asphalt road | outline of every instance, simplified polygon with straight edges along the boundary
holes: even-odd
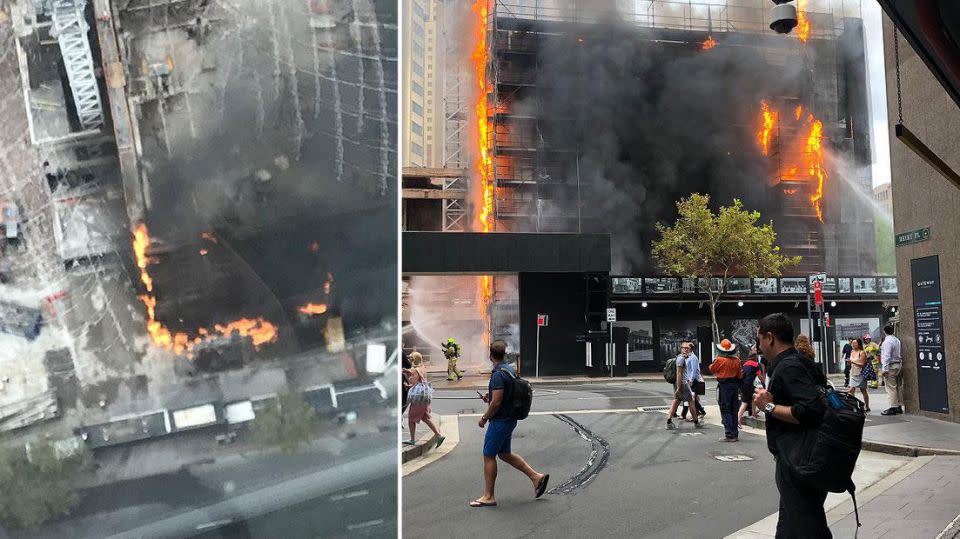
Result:
[[[342,440],[328,438],[291,455],[272,453],[227,458],[174,473],[151,476],[88,489],[81,492],[81,502],[71,516],[48,524],[35,531],[10,533],[17,538],[147,537],[185,537],[197,531],[213,531],[234,522],[251,521],[279,512],[291,520],[298,520],[303,524],[286,535],[268,534],[262,526],[249,525],[250,537],[283,537],[287,539],[336,535],[341,524],[364,523],[378,520],[396,526],[396,435],[391,431]],[[329,522],[312,520],[313,502],[341,491],[366,490],[365,502],[371,503],[369,518],[363,516],[363,505],[348,501],[344,508],[351,520]],[[369,534],[382,525],[369,524]],[[297,532],[309,530],[312,523],[320,527],[306,533]],[[266,522],[279,522],[266,517]]]
[[[315,499],[246,521],[195,535],[193,539],[239,539],[275,537],[288,538],[324,537],[333,539],[351,537],[387,538],[394,539],[397,535],[396,509],[397,499],[397,484],[395,475],[352,486]]]
[[[460,417],[460,443],[449,455],[403,478],[403,537],[487,537],[508,538],[533,536],[598,537],[724,537],[777,511],[778,496],[774,481],[774,465],[763,437],[743,433],[738,444],[717,443],[723,429],[710,425],[697,431],[687,422],[677,432],[664,429],[665,414],[657,412],[606,412],[602,410],[662,405],[669,402],[670,385],[652,382],[542,389],[535,399],[534,414],[519,424],[512,447],[535,468],[551,475],[550,493],[534,501],[531,483],[523,476],[501,462],[499,470],[496,508],[470,508],[468,502],[483,493],[480,454],[483,433],[474,417]],[[434,401],[434,411],[441,414],[464,406],[456,398]],[[752,460],[720,461],[715,456],[742,455]],[[587,413],[549,414],[550,410],[593,410]],[[438,396],[458,396],[453,391],[445,391]],[[483,408],[471,403],[478,413]],[[707,402],[714,398],[708,390]]]
[[[630,408],[669,405],[673,397],[673,390],[667,382],[615,382],[608,384],[589,384],[547,387],[535,387],[531,412],[554,411],[623,409]],[[432,406],[433,412],[439,414],[482,413],[486,406],[478,397],[475,390],[436,390]],[[715,398],[710,394],[708,385],[708,393],[704,398],[708,401]]]

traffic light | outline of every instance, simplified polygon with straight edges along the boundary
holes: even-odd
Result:
[[[775,5],[771,11],[771,19],[770,28],[776,32],[782,34],[789,34],[798,24],[797,8],[792,4],[792,0],[772,0]]]

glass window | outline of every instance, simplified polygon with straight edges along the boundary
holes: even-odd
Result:
[[[422,106],[415,102],[412,102],[412,110],[414,113],[422,116],[423,114],[423,110]]]
[[[423,96],[423,87],[418,83],[414,81],[412,81],[412,87],[413,93]]]
[[[411,122],[411,127],[414,134],[422,136],[423,134],[423,129],[421,125],[416,122]]]
[[[415,142],[411,142],[411,148],[413,153],[418,156],[422,157],[423,155],[423,150],[422,146],[421,146]]]
[[[412,72],[420,76],[423,76],[424,72],[423,68],[420,64],[413,60],[412,65]]]

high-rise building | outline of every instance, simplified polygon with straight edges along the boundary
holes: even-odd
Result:
[[[656,223],[674,219],[674,201],[693,192],[710,193],[720,205],[737,198],[775,224],[783,254],[803,256],[794,273],[873,274],[876,268],[873,213],[857,201],[872,194],[870,125],[862,23],[856,11],[808,12],[806,37],[773,35],[767,24],[768,1],[730,0],[687,10],[686,2],[658,1],[641,10],[615,2],[497,0],[492,2],[488,25],[490,95],[488,102],[494,189],[493,218],[496,231],[607,232],[613,234],[615,270],[632,274],[655,271],[649,250]],[[765,135],[761,135],[763,111],[771,114]]]
[[[403,14],[405,28],[403,48],[405,52],[403,62],[403,95],[408,96],[404,101],[403,140],[403,165],[425,167],[438,166],[442,151],[441,133],[442,117],[440,106],[441,63],[443,58],[443,49],[438,37],[441,30],[439,23],[442,8],[440,0],[405,0]]]
[[[887,210],[886,211],[892,214],[893,210],[892,205],[892,192],[891,183],[885,183],[874,188],[873,193],[875,201]]]

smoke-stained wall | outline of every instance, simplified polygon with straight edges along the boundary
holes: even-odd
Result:
[[[775,223],[782,238],[801,244],[809,233],[819,234],[818,225],[809,231],[785,209],[768,181],[776,172],[776,161],[762,157],[756,137],[761,99],[801,104],[825,121],[828,151],[844,136],[838,129],[837,64],[833,42],[812,43],[805,47],[782,36],[726,33],[714,35],[718,45],[708,50],[702,49],[708,33],[641,28],[610,20],[601,24],[548,23],[500,18],[497,24],[505,38],[498,41],[497,74],[501,79],[498,100],[519,118],[498,119],[498,135],[537,150],[530,156],[500,152],[498,162],[528,163],[534,170],[528,175],[535,192],[523,195],[538,202],[523,226],[528,230],[601,231],[613,233],[614,274],[654,273],[656,268],[649,255],[655,222],[673,222],[676,200],[693,192],[710,193],[716,204],[728,204],[735,196]],[[825,221],[839,220],[839,211],[825,215]],[[809,259],[822,269],[823,258]],[[522,48],[534,55],[513,53]]]

